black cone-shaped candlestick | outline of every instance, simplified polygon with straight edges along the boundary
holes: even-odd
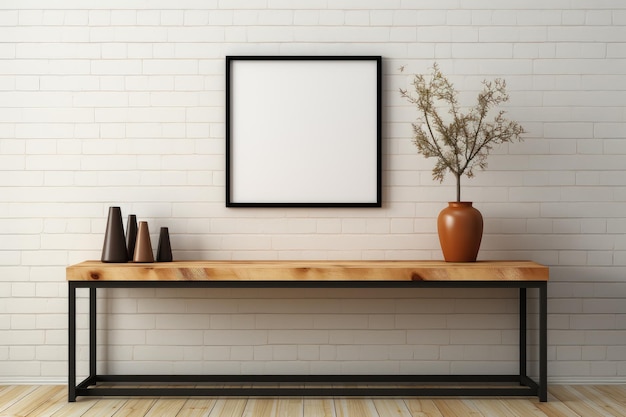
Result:
[[[169,232],[167,227],[161,227],[160,232],[157,250],[157,262],[171,262],[173,259],[170,240],[169,236]]]
[[[137,235],[138,228],[137,224],[136,215],[132,214],[128,216],[126,232],[126,236],[127,256],[128,260],[132,260],[134,256],[134,252]]]
[[[109,210],[105,235],[101,258],[101,262],[116,263],[128,262],[128,256],[125,239],[121,211],[120,207],[109,207]]]

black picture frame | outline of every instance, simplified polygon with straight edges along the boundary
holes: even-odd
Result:
[[[382,103],[382,56],[226,56],[226,207],[382,207],[382,164],[381,125]]]

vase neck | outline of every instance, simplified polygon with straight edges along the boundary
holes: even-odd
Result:
[[[472,207],[473,202],[464,201],[458,202],[454,201],[456,202],[448,202],[449,207]]]

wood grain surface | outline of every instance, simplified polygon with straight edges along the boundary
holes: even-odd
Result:
[[[68,281],[256,281],[547,281],[549,277],[549,267],[530,261],[481,261],[473,263],[449,263],[442,261],[183,261],[159,263],[104,263],[97,261],[88,261],[66,267],[66,277]]]
[[[515,417],[587,417],[626,416],[626,385],[552,385],[549,389],[549,402],[541,403],[535,398],[501,398],[497,397],[477,398],[399,398],[378,399],[366,398],[270,398],[264,399],[243,397],[239,398],[174,398],[170,399],[141,397],[137,398],[82,398],[74,403],[67,403],[67,388],[63,386],[22,386],[0,385],[0,416],[45,417],[152,417],[156,416],[189,417],[402,417],[450,417],[461,416],[490,417],[498,416]]]

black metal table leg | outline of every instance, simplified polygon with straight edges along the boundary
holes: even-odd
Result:
[[[519,364],[520,382],[523,382],[527,375],[527,293],[526,288],[520,288],[519,292]]]
[[[68,293],[68,315],[69,319],[68,326],[68,402],[76,402],[76,287],[73,282],[69,282]]]
[[[90,378],[93,378],[95,380],[97,374],[96,371],[96,363],[97,339],[96,334],[97,330],[96,326],[97,320],[97,308],[96,287],[90,288],[89,303],[89,372]]]
[[[541,402],[546,402],[548,394],[547,391],[547,283],[540,283],[539,290],[540,295],[539,300],[539,348],[539,382],[540,388],[539,397]]]

